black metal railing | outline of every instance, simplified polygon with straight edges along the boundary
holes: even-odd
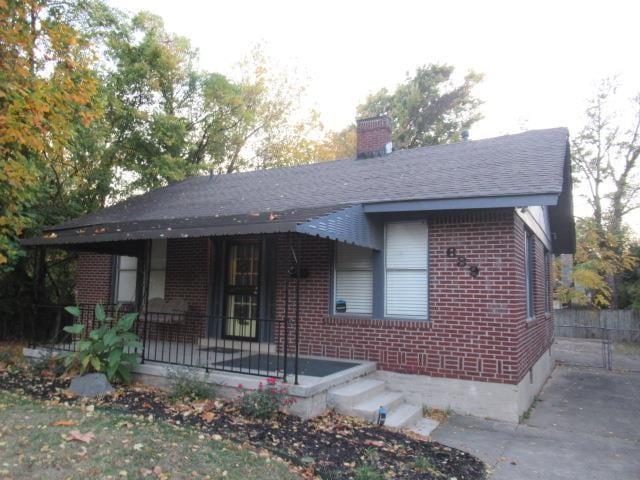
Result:
[[[293,331],[287,316],[281,319],[262,318],[258,319],[246,319],[188,313],[160,312],[150,312],[139,315],[133,327],[143,346],[138,351],[142,363],[150,362],[185,367],[201,368],[207,371],[215,370],[268,377],[272,376],[285,380],[293,374],[297,383],[298,350],[289,337]],[[100,324],[95,315],[95,305],[79,305],[80,315],[77,319],[61,305],[38,305],[34,314],[40,317],[38,323],[43,324],[42,317],[53,327],[49,338],[34,340],[31,346],[42,346],[63,351],[75,351],[79,341],[87,337]],[[111,327],[125,313],[132,311],[133,307],[109,304],[103,306]],[[86,327],[81,335],[73,335],[64,331],[64,326],[82,322]]]

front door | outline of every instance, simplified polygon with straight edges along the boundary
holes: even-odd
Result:
[[[256,242],[235,242],[228,245],[227,254],[225,288],[225,305],[226,319],[224,327],[224,337],[231,338],[257,340],[258,336],[259,303],[260,255],[260,244]]]

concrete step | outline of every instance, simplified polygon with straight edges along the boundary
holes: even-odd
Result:
[[[385,408],[389,414],[392,408],[404,402],[403,394],[399,392],[385,391],[356,404],[355,404],[351,412],[352,414],[363,418],[368,421],[374,422],[377,418],[380,406]]]
[[[389,412],[388,412],[385,424],[388,428],[399,429],[416,423],[420,419],[422,418],[422,406],[407,403],[403,403],[395,407]]]
[[[439,423],[438,421],[428,418],[422,418],[408,428],[411,431],[425,437],[429,437],[433,431],[438,427]]]
[[[339,411],[346,411],[351,410],[354,405],[385,391],[385,386],[384,382],[378,380],[365,378],[352,383],[334,388],[328,391],[327,402],[328,406],[335,408]]]

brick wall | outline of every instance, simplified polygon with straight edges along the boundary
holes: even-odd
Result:
[[[539,239],[535,237],[534,266],[534,319],[528,319],[526,312],[525,254],[525,225],[520,217],[516,217],[515,221],[516,261],[518,289],[523,291],[520,307],[517,313],[518,378],[522,379],[539,358],[550,346],[553,341],[553,335],[554,327],[552,306],[545,308],[545,281],[544,277],[545,247]],[[549,299],[553,298],[552,282],[548,282],[549,294]],[[552,272],[551,265],[548,272]]]
[[[211,242],[206,238],[193,238],[189,239],[169,239],[167,246],[167,264],[165,290],[165,299],[184,298],[188,303],[190,313],[185,324],[180,326],[174,325],[169,325],[161,327],[169,334],[180,329],[181,334],[191,338],[198,338],[205,335],[206,329],[206,322],[203,316],[207,314],[209,274],[209,266],[212,253],[209,246]]]
[[[111,286],[112,264],[112,256],[110,255],[83,252],[79,254],[76,271],[76,294],[78,303],[94,304],[99,303],[106,304],[111,302]]]
[[[324,239],[300,236],[302,264],[311,272],[301,285],[301,314],[300,353],[376,361],[380,369],[441,377],[508,383],[518,383],[552,342],[553,324],[551,314],[545,314],[544,295],[544,246],[536,240],[535,285],[535,320],[526,320],[526,295],[524,265],[524,223],[511,209],[500,211],[429,215],[429,321],[410,321],[329,315],[333,242]],[[207,313],[208,269],[213,252],[207,239],[175,239],[168,242],[165,298],[186,298],[194,315]],[[110,296],[111,256],[81,253],[77,272],[79,300],[87,303],[106,302]],[[284,316],[285,281],[290,260],[288,241],[284,235],[274,235],[276,254],[276,281],[274,310],[278,319]],[[204,319],[193,317],[183,326],[169,325],[158,328],[157,334],[179,334],[196,338],[205,333]],[[445,254],[448,247],[455,247],[458,253],[480,267],[480,276],[474,278]],[[291,281],[290,290],[290,311],[293,318],[295,292]]]
[[[376,361],[380,369],[433,376],[517,384],[548,344],[550,323],[543,318],[527,325],[525,319],[525,295],[522,242],[523,226],[514,220],[514,211],[429,215],[429,321],[410,321],[334,316],[328,314],[331,280],[331,259],[332,241],[303,238],[301,256],[311,275],[301,283],[301,354],[307,354]],[[447,247],[456,247],[458,253],[480,267],[480,277],[472,278],[467,270],[457,266],[455,260],[446,256]],[[277,315],[282,316],[284,311],[284,283],[287,261],[280,261],[278,265],[278,280],[276,308]],[[537,246],[537,278],[542,278],[542,245]],[[279,242],[278,259],[288,258],[287,243]],[[543,295],[537,295],[537,308],[544,310]],[[294,296],[291,285],[290,300]]]
[[[197,338],[205,334],[205,320],[201,317],[207,313],[207,296],[209,276],[208,272],[210,259],[209,242],[207,238],[194,238],[192,239],[169,239],[167,246],[167,262],[165,282],[165,299],[183,298],[187,300],[190,314],[182,325],[162,325],[152,326],[149,332],[150,336],[163,336],[167,337],[179,332],[180,338]],[[76,277],[76,285],[79,303],[95,304],[100,303],[111,303],[111,295],[112,255],[81,253],[79,256]]]

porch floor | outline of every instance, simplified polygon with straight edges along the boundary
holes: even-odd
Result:
[[[151,365],[163,365],[170,370],[186,367],[215,371],[264,377],[272,376],[282,378],[285,368],[285,359],[274,344],[264,343],[236,343],[230,341],[209,347],[206,343],[180,342],[165,340],[148,340],[145,346],[144,363]],[[328,377],[338,376],[354,368],[369,365],[376,365],[372,362],[324,357],[300,355],[298,361],[299,385],[313,386],[322,383]],[[295,357],[289,355],[286,359],[286,371],[287,377],[291,382],[295,373]],[[53,350],[68,351],[76,349],[73,344],[60,344],[53,346]],[[52,348],[43,346],[41,348]]]

